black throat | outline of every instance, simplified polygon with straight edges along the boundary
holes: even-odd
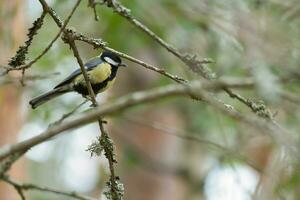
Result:
[[[108,76],[108,81],[110,81],[114,79],[117,73],[118,67],[116,66],[111,65],[111,73],[109,77]]]

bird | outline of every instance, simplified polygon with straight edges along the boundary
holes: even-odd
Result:
[[[116,78],[117,72],[120,67],[128,67],[124,62],[123,64],[120,57],[116,54],[110,51],[104,51],[98,56],[89,60],[84,66],[86,70],[93,90],[95,95],[104,91],[111,86],[112,86]],[[43,104],[54,98],[69,92],[76,92],[80,94],[85,98],[89,99],[89,92],[83,75],[81,69],[77,69],[53,88],[52,90],[32,99],[29,103],[33,109],[34,109]]]

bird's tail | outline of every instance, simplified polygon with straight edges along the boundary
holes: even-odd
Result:
[[[60,88],[56,88],[50,91],[35,98],[30,101],[29,104],[31,105],[32,109],[34,109],[39,106],[50,100],[54,98],[70,91],[70,89],[65,87],[58,87]]]

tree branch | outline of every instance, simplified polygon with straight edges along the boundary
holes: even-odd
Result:
[[[228,82],[220,84],[218,81],[214,81],[202,83],[198,81],[194,81],[187,85],[170,85],[142,92],[137,92],[127,95],[107,104],[104,104],[76,117],[72,120],[67,120],[63,123],[50,127],[44,132],[32,138],[16,144],[3,147],[0,150],[0,161],[12,154],[17,152],[21,152],[29,149],[34,146],[43,142],[67,130],[76,128],[95,121],[101,116],[116,114],[124,110],[136,105],[155,101],[165,97],[176,96],[189,96],[192,94],[202,98],[211,105],[225,114],[237,120],[245,123],[265,131],[267,130],[274,131],[272,127],[275,127],[270,122],[257,118],[252,118],[242,115],[238,112],[227,108],[222,104],[219,103],[206,93],[206,90],[219,90],[223,88],[225,83],[226,87],[236,86]],[[279,131],[277,127],[275,131],[276,133]],[[275,132],[270,134],[275,135]]]
[[[76,41],[77,40],[82,41],[91,45],[95,48],[102,48],[102,49],[110,51],[124,58],[133,62],[146,68],[147,69],[154,71],[160,74],[177,82],[178,83],[183,83],[188,82],[182,78],[175,75],[173,75],[167,72],[163,69],[144,62],[140,60],[126,54],[122,52],[116,50],[107,46],[107,43],[100,39],[89,38],[80,33],[74,33],[74,37]]]
[[[181,60],[194,72],[199,74],[203,77],[209,80],[216,78],[216,76],[210,68],[204,65],[213,61],[207,59],[199,60],[196,55],[192,55],[185,53],[186,54],[181,53],[174,47],[165,41],[157,35],[141,22],[132,16],[129,9],[124,6],[117,0],[105,0],[107,6],[112,8],[114,11],[134,25],[145,33],[155,41],[159,43],[163,47]],[[229,96],[238,100],[242,103],[247,106],[255,113],[259,116],[269,119],[273,119],[271,113],[264,105],[259,107],[259,112],[256,108],[256,103],[253,102],[243,97],[239,93],[234,92],[227,88],[224,88],[224,90]]]
[[[47,187],[43,187],[29,183],[24,183],[22,184],[12,180],[8,177],[6,176],[2,178],[3,181],[13,186],[18,192],[23,200],[25,200],[25,195],[24,197],[23,191],[29,190],[33,190],[45,192],[63,196],[70,197],[75,199],[84,200],[96,200],[96,199],[89,197],[77,194],[76,192],[67,192]]]
[[[106,0],[103,2],[106,2],[108,7],[111,7],[114,11],[127,20],[150,37],[166,49],[171,53],[177,57],[183,62],[194,72],[199,74],[204,77],[208,79],[211,79],[215,77],[215,75],[210,68],[204,65],[205,64],[213,62],[209,59],[201,59],[203,60],[198,59],[196,55],[186,54],[179,52],[180,51],[165,41],[146,26],[138,20],[132,16],[129,9],[124,6],[116,0]]]

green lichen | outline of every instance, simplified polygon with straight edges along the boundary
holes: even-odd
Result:
[[[13,67],[17,67],[25,64],[26,59],[26,55],[28,52],[29,47],[33,41],[34,35],[36,35],[38,31],[42,26],[43,24],[44,18],[46,14],[44,11],[39,18],[38,18],[33,22],[33,26],[28,29],[28,35],[27,33],[28,38],[25,42],[25,44],[20,46],[18,50],[17,51],[15,56],[11,58],[8,64]]]

